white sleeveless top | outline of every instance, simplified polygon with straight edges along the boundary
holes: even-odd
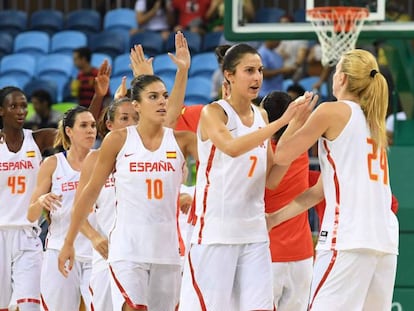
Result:
[[[199,163],[196,186],[196,208],[197,222],[193,232],[192,243],[207,244],[237,244],[252,243],[268,241],[268,235],[265,222],[264,195],[266,177],[268,140],[264,141],[261,145],[237,157],[230,157],[215,147],[210,140],[202,141],[198,132],[198,149]],[[250,106],[254,113],[254,120],[252,126],[248,127],[243,125],[239,117],[230,105],[225,100],[221,100],[217,103],[223,108],[228,118],[226,126],[233,137],[239,137],[255,131],[267,125],[266,124],[258,108],[253,105]]]
[[[127,135],[126,140],[117,157],[114,175],[115,179],[116,199],[116,217],[114,229],[110,234],[109,255],[109,261],[125,260],[139,262],[163,264],[180,264],[176,214],[179,191],[182,180],[182,171],[185,160],[175,138],[173,130],[164,127],[164,136],[158,150],[150,151],[145,148],[135,126],[126,127]]]
[[[65,237],[70,225],[74,196],[79,182],[80,172],[73,169],[68,162],[64,153],[63,152],[52,155],[56,157],[57,161],[56,169],[52,175],[52,183],[51,192],[58,195],[62,195],[62,206],[58,207],[56,211],[50,213],[51,222],[49,226],[46,241],[46,248],[49,249],[60,250],[63,246]],[[74,244],[76,259],[80,261],[88,261],[92,259],[92,244],[81,232],[77,237]],[[94,213],[91,213],[88,219],[92,226],[95,226],[95,220]]]
[[[331,141],[324,138],[319,138],[319,157],[323,181],[324,193],[326,201],[326,207],[317,247],[318,250],[341,250],[362,248],[371,249],[387,253],[398,254],[398,220],[391,210],[391,194],[386,151],[383,149],[374,154],[372,141],[370,139],[370,131],[360,105],[350,101],[344,101],[352,110],[351,117],[341,133],[335,140]]]
[[[16,153],[9,151],[6,143],[0,144],[0,228],[11,227],[29,227],[37,226],[36,222],[29,222],[27,219],[27,213],[32,193],[36,186],[37,176],[42,158],[41,153],[33,137],[31,130],[23,129],[24,138],[20,150]]]
[[[115,179],[112,173],[107,179],[101,191],[96,202],[95,208],[96,222],[96,230],[101,234],[108,238],[111,230],[113,229],[116,214],[115,211],[116,200],[115,197]],[[93,271],[97,272],[106,269],[108,266],[106,260],[93,248]]]

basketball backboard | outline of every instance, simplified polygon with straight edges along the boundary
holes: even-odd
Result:
[[[259,23],[255,21],[243,22],[243,13],[242,4],[244,0],[225,0],[225,36],[227,40],[234,41],[241,41],[277,39],[317,39],[316,35],[311,25],[306,19],[306,10],[316,7],[331,6],[341,6],[364,7],[369,9],[370,13],[368,18],[363,27],[359,37],[361,39],[414,39],[414,22],[401,19],[401,16],[406,16],[411,13],[408,8],[396,15],[391,15],[392,12],[387,11],[386,0],[293,0],[288,1],[268,0],[254,1],[257,13],[259,8],[267,8],[278,7],[291,16],[296,16],[296,13],[302,13],[303,19],[302,21],[291,23],[280,23],[277,21],[269,23]],[[406,1],[406,5],[413,6],[410,1]],[[398,17],[400,20],[393,20]]]

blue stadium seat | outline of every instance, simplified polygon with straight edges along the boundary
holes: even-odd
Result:
[[[83,32],[79,31],[69,30],[61,31],[54,34],[51,39],[51,46],[50,53],[63,53],[72,55],[74,49],[81,47],[87,46],[87,36]]]
[[[55,82],[54,81],[38,79],[35,79],[26,84],[24,88],[24,93],[26,94],[27,98],[30,98],[33,92],[39,90],[44,90],[48,92],[51,96],[52,100],[53,103],[57,102],[57,98],[58,88]]]
[[[10,77],[6,75],[4,76],[0,75],[0,88],[3,88],[7,86],[13,86],[17,87],[21,89],[23,89],[24,85],[17,79],[19,78]]]
[[[12,53],[13,49],[13,39],[12,35],[6,32],[0,32],[0,58],[4,56],[5,55]]]
[[[319,81],[320,77],[318,76],[311,76],[303,78],[297,82],[306,90],[304,91],[314,91],[313,89],[313,85],[317,82]],[[328,96],[328,87],[326,82],[324,83],[323,83],[318,91],[319,95],[322,100],[326,100]]]
[[[186,105],[201,104],[209,104],[212,100],[210,96],[212,84],[212,80],[204,77],[190,77],[187,84],[185,99],[184,101]]]
[[[57,32],[63,29],[63,13],[60,11],[52,9],[44,9],[33,12],[30,17],[30,29],[42,31],[47,32],[50,36]]]
[[[269,7],[267,8],[260,8],[256,11],[255,18],[255,22],[260,23],[277,23],[279,22],[281,17],[286,14],[286,11],[282,9],[273,7]]]
[[[115,76],[130,76],[132,75],[132,71],[129,65],[130,65],[130,57],[129,59],[130,54],[129,53],[126,53],[119,55],[114,59],[114,63],[112,71],[112,75]]]
[[[167,54],[161,54],[163,55],[158,55],[154,58],[153,63],[154,73],[162,78],[174,79],[176,74],[177,68],[173,61],[171,59]]]
[[[192,55],[199,53],[201,49],[201,45],[202,41],[201,37],[202,36],[197,33],[189,31],[183,31],[183,33],[187,41],[189,49]],[[175,50],[175,33],[171,32],[167,40],[166,45],[166,51],[169,52],[174,52]]]
[[[133,47],[134,45],[141,44],[143,48],[145,54],[149,56],[155,56],[161,54],[165,52],[165,43],[160,33],[151,31],[146,31],[142,32],[139,32],[130,37],[130,47]]]
[[[121,29],[128,30],[139,28],[136,19],[136,14],[134,10],[125,8],[112,9],[114,10],[107,11],[104,17],[103,30],[117,29]]]
[[[99,52],[100,53],[104,53],[110,55],[113,59],[118,55],[122,54],[127,51],[125,49],[125,42],[123,37],[117,36],[112,32],[108,31],[109,32],[104,31],[100,33],[92,36],[89,42],[89,46],[93,53]]]
[[[20,80],[23,85],[30,81],[35,76],[36,60],[31,54],[16,53],[5,56],[1,59],[0,66],[0,74],[3,75],[8,75],[8,76],[12,75],[19,80]]]
[[[57,97],[57,101],[62,101],[64,95],[69,87],[70,82],[72,78],[73,66],[73,60],[71,56],[64,54],[54,53],[56,54],[50,54],[40,59],[37,65],[36,71],[36,75],[41,79],[54,81],[57,85],[58,92]]]
[[[67,14],[65,24],[65,29],[81,31],[86,34],[90,34],[97,33],[101,31],[101,15],[97,11],[89,9],[81,9],[79,10],[73,11]]]
[[[160,77],[164,83],[166,88],[169,93],[171,93],[172,89],[174,85],[175,79],[170,77],[171,76],[163,76],[161,75]]]
[[[99,68],[105,59],[107,59],[110,65],[112,66],[113,63],[112,58],[110,55],[103,53],[92,53],[91,61],[91,65],[94,67]]]
[[[191,66],[189,72],[189,76],[192,77],[198,76],[207,77],[205,78],[211,79],[213,74],[219,67],[219,65],[216,56],[214,52],[207,52],[205,53],[201,53],[197,54],[192,57]]]
[[[202,42],[202,49],[200,49],[204,52],[214,51],[217,46],[220,45],[220,41],[223,34],[223,32],[218,31],[216,32],[207,32],[204,36]]]
[[[28,53],[33,55],[37,57],[49,53],[50,45],[50,39],[49,35],[45,32],[39,31],[29,31],[20,33],[15,37],[14,44],[14,53]]]
[[[40,75],[51,72],[58,73],[62,75],[67,77],[71,77],[72,72],[73,62],[72,56],[67,55],[65,54],[55,53],[53,54],[49,54],[43,57],[38,61],[36,69],[36,75]]]
[[[17,10],[2,10],[4,11],[0,11],[0,31],[4,31],[8,33],[14,37],[15,36],[19,33],[25,31],[27,28],[27,13],[23,11]]]

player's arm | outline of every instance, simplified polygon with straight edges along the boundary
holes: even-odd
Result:
[[[229,130],[226,126],[227,118],[221,106],[214,103],[205,106],[202,111],[200,120],[201,134],[203,139],[210,139],[216,147],[231,157],[236,157],[258,146],[263,143],[263,141],[269,138],[282,127],[287,124],[295,115],[299,111],[308,105],[312,98],[313,94],[308,92],[306,96],[302,97],[289,105],[282,117],[268,124],[268,125],[253,132],[239,137],[233,138]]]
[[[55,139],[57,133],[57,129],[53,128],[42,128],[44,129],[39,129],[33,132],[33,137],[35,141],[38,146],[41,153],[43,153],[45,150],[53,147]]]
[[[126,138],[126,129],[110,132],[103,140],[97,162],[94,166],[94,170],[91,178],[81,192],[73,207],[72,218],[69,229],[66,236],[64,244],[59,255],[58,266],[61,273],[66,277],[73,266],[75,256],[73,244],[80,229],[94,205],[99,194],[114,166],[116,157]],[[69,261],[68,267],[66,265],[67,261]]]
[[[30,203],[27,214],[27,219],[31,222],[37,221],[40,217],[44,209],[48,211],[51,211],[61,206],[61,194],[55,194],[50,192],[52,184],[52,177],[53,173],[56,168],[57,162],[56,156],[53,155],[45,159],[41,165],[38,173],[36,187],[32,195]]]
[[[113,169],[117,155],[125,140],[126,134],[126,129],[111,132],[105,137],[102,143],[97,161],[94,166],[92,175],[88,182],[79,193],[73,207],[71,224],[65,242],[72,245],[83,223],[87,218],[95,203],[102,188]]]
[[[315,109],[302,127],[292,133],[289,129],[289,125],[286,131],[279,140],[277,146],[274,158],[275,163],[281,165],[289,165],[294,160],[311,147],[327,130],[333,117],[330,116],[332,110],[328,103],[321,105]]]
[[[191,63],[191,57],[186,38],[184,37],[183,33],[179,31],[175,35],[175,45],[176,51],[175,55],[171,53],[168,54],[177,67],[177,70],[175,78],[174,83],[170,96],[168,100],[167,117],[165,123],[166,127],[174,128],[181,113],[184,103],[185,94],[188,78],[188,73]]]
[[[107,59],[105,59],[98,69],[98,73],[94,80],[95,82],[94,88],[95,92],[88,109],[94,117],[96,121],[99,119],[102,109],[102,105],[105,97],[108,92],[111,72],[111,67]]]
[[[181,150],[185,157],[186,158],[190,156],[195,160],[198,161],[197,142],[196,134],[190,131],[174,131],[174,134],[176,138]]]
[[[94,228],[91,225],[87,219],[86,220],[81,227],[80,232],[84,235],[91,241],[94,248],[100,253],[102,257],[107,258],[108,252],[108,240],[103,236]],[[94,165],[98,159],[99,154],[99,150],[94,150],[89,153],[83,162],[81,171],[80,178],[75,196],[74,202],[76,203],[79,198],[81,192],[82,192],[93,173]],[[78,208],[83,205],[75,205],[74,203],[73,210],[77,206]]]
[[[324,196],[323,189],[322,179],[320,176],[317,182],[314,186],[309,188],[297,197],[287,205],[281,209],[273,213],[266,215],[267,227],[269,231],[274,227],[302,213],[310,208],[314,206],[318,203],[323,200]]]

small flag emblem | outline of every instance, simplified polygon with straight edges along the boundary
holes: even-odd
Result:
[[[35,157],[36,155],[35,151],[33,150],[31,151],[27,151],[26,153],[26,157]]]
[[[166,154],[166,158],[169,159],[176,159],[177,156],[176,151],[167,151]]]

